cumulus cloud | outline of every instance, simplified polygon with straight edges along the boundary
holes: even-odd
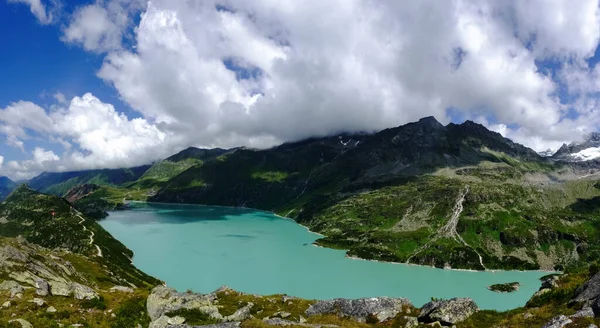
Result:
[[[128,28],[132,21],[132,16],[145,6],[145,2],[141,0],[110,0],[104,1],[100,0],[95,3],[79,7],[72,15],[68,25],[63,30],[62,41],[69,43],[73,43],[81,45],[86,50],[96,52],[103,52],[120,49]]]
[[[31,138],[35,134],[53,142],[63,144],[66,151],[61,156],[37,146],[31,153],[32,159],[18,162],[13,160],[0,170],[0,174],[18,178],[28,178],[42,171],[58,171],[112,167],[125,167],[146,164],[157,158],[157,156],[164,157],[170,154],[169,148],[164,146],[169,146],[167,135],[156,126],[143,118],[129,119],[122,113],[118,113],[112,105],[104,103],[89,93],[79,97],[74,97],[66,107],[54,107],[50,112],[30,102],[19,102],[0,110],[0,126],[9,126],[13,128],[0,131],[9,140],[15,140],[23,145],[21,139]],[[76,144],[77,148],[70,148],[71,143]]]
[[[249,146],[264,147],[285,141],[346,131],[372,131],[403,124],[432,114],[444,123],[449,122],[448,107],[458,111],[465,117],[478,120],[502,134],[537,150],[554,148],[597,129],[600,124],[597,90],[600,86],[600,69],[586,61],[595,53],[600,37],[599,0],[547,1],[413,1],[313,0],[308,1],[238,0],[155,0],[149,1],[99,0],[75,10],[63,32],[63,41],[79,44],[86,50],[107,53],[97,76],[113,86],[123,100],[144,118],[131,120],[91,95],[76,98],[65,108],[39,116],[43,126],[52,121],[50,132],[21,119],[14,111],[21,108],[31,115],[41,115],[39,105],[19,101],[0,112],[11,113],[0,126],[0,133],[21,138],[28,128],[75,146],[54,163],[71,163],[77,167],[139,163],[159,155],[190,145],[213,147]],[[130,24],[141,11],[141,19],[135,29]],[[545,62],[559,63],[553,68],[544,67]]]
[[[201,139],[207,144],[231,145],[248,144],[249,140],[277,142],[350,130],[375,130],[402,124],[426,115],[434,115],[447,123],[446,108],[458,108],[471,116],[489,116],[507,125],[518,125],[522,134],[539,137],[535,148],[561,143],[573,124],[564,121],[566,109],[557,96],[558,84],[549,74],[543,74],[535,60],[556,56],[573,59],[590,57],[597,45],[600,28],[597,1],[579,1],[578,5],[557,1],[548,4],[536,2],[444,2],[422,1],[418,2],[312,1],[264,1],[189,2],[156,0],[149,3],[137,30],[135,51],[110,53],[98,75],[115,86],[122,98],[143,115],[164,123],[166,128]],[[588,129],[594,128],[584,121],[578,121]],[[246,78],[240,78],[240,71],[246,73]]]
[[[31,13],[38,19],[41,24],[49,24],[53,22],[53,13],[48,9],[46,5],[43,4],[41,0],[8,0],[9,3],[21,3],[29,5]]]

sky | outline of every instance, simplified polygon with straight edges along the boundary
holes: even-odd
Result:
[[[354,131],[370,132],[404,124],[432,114],[443,124],[471,119],[537,151],[557,149],[564,143],[580,140],[600,128],[600,50],[600,16],[598,0],[419,1],[373,0],[108,0],[86,1],[50,0],[0,0],[0,174],[16,180],[30,178],[42,172],[125,167],[148,164],[188,147],[268,147],[287,141]]]

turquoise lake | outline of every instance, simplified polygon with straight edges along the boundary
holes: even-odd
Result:
[[[406,297],[416,306],[421,306],[432,298],[472,297],[482,309],[506,310],[524,305],[540,286],[539,278],[548,273],[535,271],[523,272],[516,271],[480,272],[435,269],[428,267],[360,260],[345,257],[345,251],[316,247],[311,243],[320,237],[292,221],[263,211],[221,207],[133,203],[131,210],[111,212],[100,224],[114,236],[135,252],[133,261],[138,268],[164,281],[170,286],[182,291],[189,289],[206,294],[225,284],[241,292],[261,294],[286,294],[310,299],[353,298],[383,296]],[[507,294],[493,293],[486,288],[492,283],[521,282],[519,291]]]

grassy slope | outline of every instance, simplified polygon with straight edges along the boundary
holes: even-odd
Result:
[[[9,245],[18,249],[25,246],[13,237],[22,236],[29,243],[41,246],[34,257],[37,261],[41,261],[51,268],[55,267],[54,262],[70,263],[77,273],[69,278],[88,286],[100,293],[102,299],[94,301],[82,301],[60,296],[48,296],[43,298],[48,305],[40,308],[28,301],[35,297],[34,289],[27,290],[22,299],[10,299],[12,306],[7,309],[0,309],[0,327],[7,327],[7,319],[22,318],[32,323],[34,327],[59,327],[59,323],[65,326],[78,323],[88,327],[135,327],[138,323],[147,326],[149,319],[145,312],[145,302],[151,288],[161,282],[135,268],[130,259],[134,254],[93,220],[84,218],[65,201],[56,197],[38,193],[22,185],[10,195],[0,206],[0,216],[4,223],[0,224],[0,248]],[[129,285],[131,283],[138,287],[134,293],[112,293],[107,290],[116,285]],[[0,264],[0,280],[8,279],[7,272],[2,270]],[[45,308],[50,305],[59,310],[55,313],[47,313]],[[90,231],[94,232],[94,243],[90,244]],[[102,257],[97,256],[96,244],[102,251]],[[9,299],[0,291],[0,300],[5,301]],[[19,271],[19,267],[11,266],[9,272]],[[54,218],[50,212],[55,212]],[[115,318],[110,313],[116,313]]]

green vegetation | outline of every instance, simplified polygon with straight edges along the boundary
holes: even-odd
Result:
[[[503,293],[508,293],[516,291],[519,287],[521,285],[517,282],[509,282],[511,283],[495,284],[491,285],[488,287],[491,291]]]

